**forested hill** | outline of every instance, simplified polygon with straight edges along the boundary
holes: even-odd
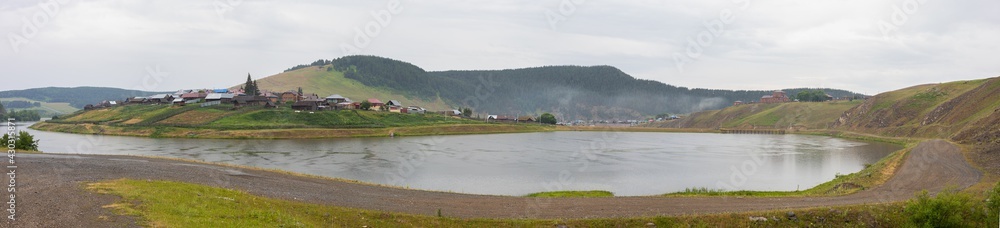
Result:
[[[36,101],[68,103],[72,106],[78,108],[82,108],[86,105],[99,103],[105,100],[122,100],[127,97],[144,96],[154,95],[157,92],[152,92],[102,87],[76,87],[72,88],[58,87],[46,87],[44,88],[37,88],[21,90],[0,91],[0,98],[25,98]]]
[[[456,71],[428,72],[412,64],[396,60],[373,56],[348,56],[330,60],[319,60],[310,65],[302,65],[289,69],[289,71],[309,66],[324,66],[332,63],[332,70],[342,71],[347,78],[354,79],[368,86],[392,89],[426,100],[441,98],[456,106],[471,107],[478,113],[514,115],[550,112],[564,119],[616,119],[637,118],[664,113],[687,113],[711,109],[719,109],[730,105],[735,101],[757,101],[762,96],[771,94],[771,91],[747,91],[692,89],[669,85],[657,81],[637,79],[611,66],[551,66],[521,69],[473,71]],[[835,97],[856,95],[848,91],[830,89],[823,90]],[[784,89],[790,96],[805,89]]]

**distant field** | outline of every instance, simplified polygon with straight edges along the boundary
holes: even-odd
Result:
[[[25,109],[18,109],[6,108],[9,110],[38,110],[43,117],[50,117],[53,115],[59,115],[72,113],[80,109],[73,107],[68,103],[58,103],[42,102],[28,99],[24,98],[0,98],[0,101],[19,101],[36,102],[40,102],[41,107],[37,107]]]

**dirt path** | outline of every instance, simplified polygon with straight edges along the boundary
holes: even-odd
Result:
[[[331,205],[418,214],[433,215],[440,209],[445,216],[503,218],[563,218],[618,217],[715,213],[890,202],[908,199],[916,192],[925,189],[936,192],[950,185],[965,188],[979,181],[982,174],[965,162],[959,148],[943,140],[921,142],[908,156],[896,175],[883,186],[855,194],[837,197],[790,197],[786,198],[684,197],[672,198],[662,197],[568,198],[554,199],[472,195],[399,189],[288,175],[278,173],[159,159],[122,156],[27,154],[18,157],[18,227],[45,227],[64,226],[95,227],[133,225],[132,218],[114,215],[100,206],[113,203],[116,198],[87,192],[81,188],[81,183],[121,178],[169,180],[181,181],[242,190],[257,195]]]

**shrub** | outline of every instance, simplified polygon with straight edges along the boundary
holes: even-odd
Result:
[[[539,119],[539,122],[547,124],[556,124],[557,122],[555,116],[549,113],[545,113],[541,115]]]
[[[24,131],[20,131],[17,136],[13,139],[14,148],[18,150],[25,150],[38,151],[38,144],[39,140],[34,140],[33,135],[29,134],[30,133]],[[4,134],[0,138],[0,146],[7,148],[11,141],[10,136],[12,135]]]
[[[999,224],[995,222],[1000,222],[1000,182],[998,182],[992,190],[988,191],[988,197],[986,202],[986,206],[988,210],[988,223],[990,227],[1000,226]]]
[[[970,195],[957,193],[950,190],[941,191],[936,197],[931,197],[926,190],[918,194],[916,198],[909,201],[905,207],[905,211],[909,216],[909,225],[917,227],[966,227],[975,226],[974,223],[978,221],[982,221],[986,218],[982,212],[982,205],[977,203]]]

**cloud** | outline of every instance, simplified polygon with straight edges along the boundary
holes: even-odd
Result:
[[[402,9],[360,52],[408,61],[429,70],[518,68],[548,65],[613,65],[634,76],[680,86],[731,89],[770,89],[794,87],[834,87],[870,93],[886,91],[916,84],[1000,76],[1000,67],[990,57],[1000,49],[1000,15],[991,12],[1000,7],[997,1],[942,2],[925,0],[916,10],[904,0],[872,1],[857,0],[806,2],[787,0],[753,1],[744,9],[740,2],[626,0],[622,1],[501,1],[421,0],[400,2]],[[232,6],[225,1],[139,1],[105,0],[83,1],[55,0],[36,1],[18,0],[0,3],[0,31],[7,37],[22,36],[26,21],[45,11],[38,3],[61,2],[58,10],[16,54],[7,41],[0,48],[0,66],[6,79],[0,90],[50,86],[107,86],[131,88],[140,83],[146,67],[159,66],[171,74],[156,89],[227,87],[240,82],[247,72],[259,77],[275,74],[290,66],[343,56],[342,45],[353,43],[360,30],[377,19],[372,15],[386,9],[388,1],[245,1]],[[735,19],[680,72],[671,56],[684,53],[712,21],[729,11]],[[909,6],[904,23],[892,23],[901,15],[894,9]],[[893,29],[885,34],[884,22],[889,22]],[[553,25],[552,14],[561,18]]]

